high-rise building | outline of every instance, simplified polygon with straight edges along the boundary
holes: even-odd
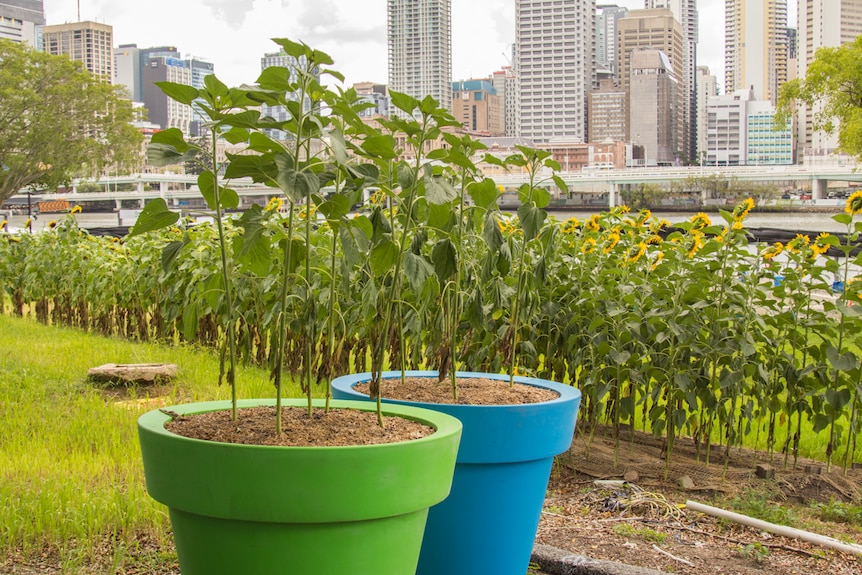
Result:
[[[45,23],[43,0],[0,0],[0,39],[5,39],[20,43],[25,43],[38,50],[42,50],[42,28]]]
[[[699,165],[706,162],[707,137],[707,105],[710,98],[718,95],[717,77],[712,75],[709,68],[705,66],[697,66],[696,92],[697,100],[696,110],[697,125],[697,153],[695,159]]]
[[[630,125],[646,104],[639,102],[637,95],[633,94],[629,86],[631,75],[631,55],[634,50],[641,48],[649,48],[661,51],[668,59],[673,77],[679,82],[683,76],[683,67],[684,47],[682,26],[668,8],[656,9],[631,10],[626,17],[618,21],[618,52],[620,65],[619,86],[629,93],[629,117],[628,140],[635,141],[637,133]],[[679,100],[673,108],[679,116],[674,124],[678,132],[675,142],[681,147],[674,152],[679,156],[686,155],[683,149],[685,120],[682,115],[683,107],[682,90],[678,90]]]
[[[353,87],[356,91],[359,99],[366,103],[374,105],[359,112],[359,116],[371,118],[380,116],[389,117],[391,109],[387,86],[383,84],[377,84],[370,82],[355,83]]]
[[[630,115],[631,120],[630,127],[632,142],[644,148],[645,165],[651,166],[673,165],[678,157],[680,131],[678,130],[681,83],[678,79],[668,58],[663,52],[654,48],[637,48],[629,53],[630,71],[629,94],[632,107]]]
[[[747,115],[747,103],[754,100],[753,90],[749,88],[710,98],[707,105],[708,109],[707,130],[707,151],[706,164],[710,165],[733,166],[745,165],[745,157],[747,146],[747,129],[746,125]]]
[[[750,101],[747,106],[746,131],[746,165],[789,165],[793,163],[793,131],[792,124],[778,129],[774,120],[776,110],[770,101]]]
[[[798,77],[804,78],[817,50],[822,47],[837,47],[852,41],[862,33],[862,0],[798,0],[797,36],[798,48]],[[812,157],[827,155],[837,148],[837,136],[814,131],[812,125],[812,117],[819,110],[800,107],[797,113],[797,157],[807,161]]]
[[[696,70],[697,64],[698,23],[697,0],[645,0],[645,8],[649,9],[658,8],[665,8],[670,9],[674,16],[681,24],[683,36],[683,54],[681,82],[682,102],[683,139],[681,143],[681,150],[688,159],[692,161],[696,160],[697,122]]]
[[[472,79],[464,81],[453,82],[452,86],[453,96],[453,114],[457,120],[461,121],[465,130],[474,133],[492,136],[504,136],[504,123],[502,103],[492,83],[487,79]]]
[[[83,22],[46,26],[42,28],[44,52],[55,55],[67,55],[70,59],[81,62],[85,69],[111,83],[114,78],[114,65],[113,32],[112,26],[89,21]]]
[[[114,73],[113,84],[126,86],[129,98],[135,102],[141,102],[142,100],[140,85],[141,68],[140,63],[140,50],[136,44],[125,44],[114,49]]]
[[[626,124],[628,100],[628,94],[621,89],[616,87],[614,80],[609,78],[600,81],[598,89],[590,92],[588,101],[589,117],[589,129],[588,142],[595,143],[608,141],[615,142],[621,142],[626,141]]]
[[[149,115],[149,121],[160,125],[163,129],[178,128],[187,136],[191,134],[192,110],[191,106],[178,102],[165,95],[155,83],[160,82],[168,82],[191,85],[191,70],[187,62],[179,58],[166,56],[151,56],[147,61],[141,75],[141,83],[144,103]]]
[[[387,0],[388,62],[388,83],[390,90],[412,96],[420,100],[429,95],[439,102],[441,107],[452,110],[451,10],[451,0]]]
[[[516,71],[519,87],[520,109],[520,136],[542,143],[555,140],[584,141],[587,137],[587,95],[595,86],[595,0],[516,0]]]
[[[621,18],[626,16],[628,9],[614,5],[598,5],[596,8],[595,31],[596,61],[598,67],[603,67],[611,71],[615,78],[618,71],[617,54],[617,21]]]
[[[787,81],[787,0],[725,0],[725,92],[729,93],[753,87],[756,100],[770,100],[775,105],[779,87]]]

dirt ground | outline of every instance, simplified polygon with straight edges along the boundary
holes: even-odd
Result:
[[[772,462],[766,454],[732,449],[725,464],[724,450],[712,449],[710,466],[698,461],[692,440],[680,439],[675,443],[666,481],[662,440],[639,432],[622,434],[616,467],[614,463],[614,443],[608,429],[600,429],[589,447],[579,433],[570,452],[560,457],[553,473],[536,542],[590,557],[680,574],[753,575],[862,574],[862,557],[775,535],[684,509],[687,499],[776,522],[850,542],[862,542],[862,527],[850,523],[822,521],[817,505],[839,502],[857,506],[862,505],[862,469],[849,470],[846,477],[840,467],[827,472],[824,464],[800,459],[796,469],[784,469],[783,455],[777,454]],[[762,479],[754,473],[758,464],[770,464],[775,471],[772,479]],[[623,480],[624,476],[632,482],[624,486],[599,484],[594,481]]]

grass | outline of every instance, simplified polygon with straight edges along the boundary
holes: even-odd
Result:
[[[622,537],[635,537],[650,542],[661,544],[667,539],[668,534],[646,527],[638,528],[626,523],[614,525],[613,529],[614,533]]]
[[[58,558],[63,573],[78,573],[81,566],[93,562],[105,540],[110,540],[113,557],[100,559],[115,573],[118,565],[140,562],[141,557],[129,551],[141,540],[150,541],[152,548],[170,547],[167,510],[146,494],[135,419],[149,408],[132,404],[119,406],[86,381],[86,369],[106,363],[177,363],[181,372],[168,391],[168,404],[230,398],[228,386],[217,386],[218,358],[214,353],[188,348],[135,343],[62,328],[44,326],[31,320],[0,316],[0,502],[0,567],[14,556],[25,559],[46,555]],[[238,372],[239,397],[272,397],[273,389],[265,369],[245,367]],[[290,385],[285,394],[299,397],[298,387]]]

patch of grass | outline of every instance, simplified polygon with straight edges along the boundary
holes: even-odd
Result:
[[[647,527],[641,527],[637,528],[629,523],[620,523],[613,527],[614,533],[622,537],[635,537],[643,540],[660,544],[664,543],[668,536],[667,534],[652,529]]]
[[[841,502],[830,498],[829,503],[815,503],[811,506],[817,513],[818,518],[823,521],[851,524],[858,527],[862,527],[862,506]]]
[[[734,497],[729,503],[731,509],[739,513],[765,521],[778,524],[791,526],[795,524],[797,519],[793,510],[772,500],[776,494],[767,488],[759,487],[760,488],[749,489]]]
[[[742,558],[750,559],[759,564],[764,563],[769,558],[770,552],[769,548],[758,542],[754,542],[746,545],[738,547],[737,552]]]
[[[152,408],[127,402],[121,407],[86,381],[86,369],[106,363],[176,363],[181,370],[178,377],[168,389],[168,404],[229,398],[229,387],[217,385],[219,363],[216,354],[189,348],[135,343],[57,327],[48,327],[26,319],[0,316],[0,502],[0,553],[4,558],[19,552],[25,558],[47,553],[60,558],[64,574],[78,573],[83,566],[106,552],[97,548],[106,537],[115,542],[116,562],[125,563],[141,537],[153,543],[144,555],[158,562],[158,548],[170,548],[167,510],[146,494],[137,435],[136,417]],[[265,369],[245,367],[238,372],[239,397],[270,397],[275,394]],[[292,385],[285,394],[300,397],[298,386]],[[145,388],[137,388],[131,395],[145,395]]]

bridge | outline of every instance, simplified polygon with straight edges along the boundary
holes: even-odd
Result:
[[[696,178],[720,178],[746,182],[770,183],[783,187],[806,188],[810,186],[813,200],[826,199],[828,181],[862,182],[862,171],[854,164],[839,163],[817,165],[719,167],[714,166],[629,168],[617,170],[587,170],[580,172],[563,172],[558,174],[566,183],[572,193],[592,195],[607,194],[609,207],[617,205],[620,191],[629,186],[646,183],[664,185]],[[12,197],[10,203],[21,206],[29,201],[64,200],[74,204],[111,203],[113,210],[141,208],[148,199],[163,198],[173,207],[203,208],[203,204],[197,186],[197,176],[184,174],[131,174],[123,175],[103,176],[96,180],[75,180],[69,189],[52,193],[22,193]],[[254,183],[248,179],[231,180],[229,184],[240,195],[242,203],[266,201],[273,195],[280,195],[280,190]],[[513,191],[528,180],[526,174],[519,173],[490,176],[505,189]],[[84,193],[78,189],[94,185],[105,191]],[[551,186],[553,192],[559,192],[555,186]]]

